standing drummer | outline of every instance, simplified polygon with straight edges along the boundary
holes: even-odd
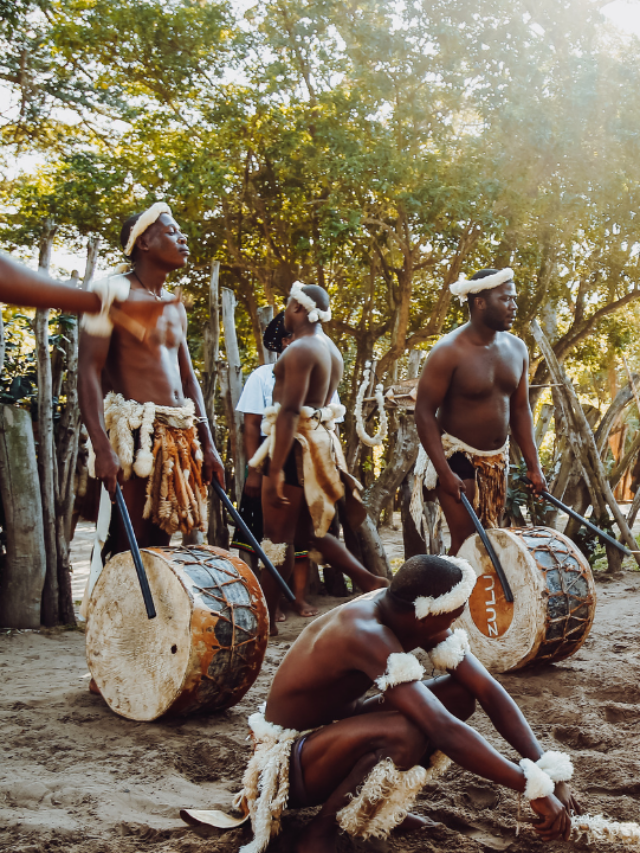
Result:
[[[168,275],[188,264],[187,240],[166,204],[158,203],[125,221],[120,238],[129,270],[96,282],[91,286],[101,297],[104,311],[85,322],[80,341],[79,374],[80,405],[95,457],[95,476],[100,479],[113,501],[117,482],[120,482],[139,546],[167,545],[175,531],[206,530],[206,486],[214,475],[224,487],[224,468],[215,447],[208,424],[202,394],[195,375],[186,342],[187,315],[182,303],[164,289]],[[130,549],[122,521],[114,512],[103,554],[114,554]],[[121,309],[109,307],[113,298],[130,300]]]
[[[451,535],[450,554],[455,554],[475,529],[461,501],[461,492],[471,499],[484,527],[497,527],[504,508],[509,455],[509,430],[522,451],[534,493],[538,494],[547,487],[537,454],[528,391],[528,354],[525,344],[509,332],[516,316],[517,298],[513,270],[481,269],[469,279],[462,278],[451,286],[451,292],[469,306],[469,322],[445,336],[430,352],[418,384],[415,419],[422,446],[415,470],[417,487],[434,491],[444,512]]]

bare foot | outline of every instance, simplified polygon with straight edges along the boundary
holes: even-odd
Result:
[[[404,834],[418,830],[433,829],[443,826],[441,823],[434,821],[428,817],[409,813],[407,817],[396,829],[396,831]]]
[[[278,607],[276,611],[276,617],[275,621],[280,623],[286,621],[286,614]]]
[[[304,598],[300,600],[296,599],[291,605],[293,608],[300,616],[308,618],[318,615],[319,609],[311,605]]]
[[[304,829],[298,838],[295,848],[295,853],[336,853],[337,849],[336,845],[338,832],[338,827],[334,815],[330,816],[323,816],[317,815]]]
[[[368,592],[389,587],[390,583],[388,579],[380,577],[369,572],[366,571],[354,579],[363,592]]]

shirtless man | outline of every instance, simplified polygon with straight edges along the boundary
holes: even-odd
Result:
[[[451,554],[456,554],[466,538],[474,532],[473,524],[460,500],[461,491],[473,500],[478,486],[477,512],[484,527],[497,527],[504,504],[508,466],[508,439],[509,429],[523,454],[534,493],[547,488],[538,458],[528,394],[528,355],[524,342],[509,333],[516,315],[517,301],[512,269],[479,271],[468,280],[462,279],[450,288],[462,302],[466,295],[470,313],[470,321],[444,337],[431,351],[419,381],[414,418],[424,451],[416,464],[416,475],[423,476],[426,489],[434,489],[444,512],[451,535]]]
[[[328,562],[349,576],[361,589],[368,591],[386,586],[387,581],[368,572],[328,530],[335,513],[335,503],[344,493],[345,489],[360,486],[346,470],[343,454],[335,430],[335,418],[344,413],[344,407],[330,403],[342,377],[343,359],[338,349],[322,330],[321,321],[330,319],[329,296],[320,286],[295,283],[285,310],[285,327],[295,338],[274,366],[275,385],[273,392],[274,406],[266,410],[264,422],[268,437],[250,462],[250,466],[263,471],[262,500],[264,531],[263,549],[287,581],[292,574],[294,555],[294,537],[304,542],[303,530],[307,528],[310,545],[320,551]],[[269,608],[272,635],[277,634],[276,617],[279,588],[270,575],[263,573],[263,587]]]
[[[303,808],[323,804],[319,813],[304,830],[296,846],[297,853],[335,853],[338,828],[362,837],[384,837],[403,821],[403,831],[428,827],[430,821],[408,813],[425,781],[446,771],[449,759],[473,773],[525,795],[540,820],[535,827],[543,839],[569,838],[571,812],[580,810],[566,783],[573,773],[569,758],[557,752],[545,752],[515,702],[470,652],[466,632],[450,628],[463,611],[477,577],[468,562],[455,558],[418,555],[407,561],[394,578],[389,589],[369,593],[322,616],[305,628],[283,659],[273,681],[264,712],[248,718],[256,748],[243,779],[244,787],[235,803],[251,815],[256,850],[264,850],[284,808]],[[478,702],[499,733],[523,759],[519,765],[504,757],[466,723]],[[449,674],[424,681],[424,669],[411,650],[427,651],[433,668]],[[380,692],[365,699],[366,692],[376,684]]]
[[[21,306],[48,309],[57,309],[73,313],[91,312],[95,313],[100,312],[102,301],[97,293],[86,291],[56,281],[41,273],[32,271],[25,266],[0,253],[0,302]]]
[[[206,417],[203,397],[195,376],[186,341],[187,316],[183,304],[163,290],[169,272],[185,267],[189,255],[187,241],[166,204],[159,203],[126,221],[120,239],[133,268],[125,275],[115,275],[92,285],[102,295],[104,308],[100,319],[85,326],[80,339],[79,378],[80,407],[95,453],[95,476],[101,480],[113,501],[117,481],[121,484],[139,546],[168,545],[173,532],[206,529],[206,485],[214,475],[224,487],[224,469],[213,442]],[[130,549],[120,516],[113,513],[107,552],[115,554]],[[108,306],[114,294],[129,301],[118,310]]]

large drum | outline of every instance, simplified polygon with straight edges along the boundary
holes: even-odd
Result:
[[[95,585],[89,604],[86,637],[86,652],[89,669],[103,697],[112,710],[129,719],[150,721],[166,713],[179,714],[222,710],[238,702],[254,682],[260,670],[268,640],[268,613],[264,597],[256,578],[245,563],[221,548],[200,546],[152,548],[141,551],[157,613],[156,618],[148,620],[132,557],[129,552],[117,555],[108,562]]]
[[[499,672],[514,670],[529,665],[559,661],[575,653],[588,637],[594,618],[596,603],[595,585],[589,564],[573,542],[562,534],[550,528],[536,527],[517,529],[489,529],[487,534],[499,558],[513,592],[514,603],[507,603],[498,577],[478,534],[465,541],[458,556],[467,559],[475,569],[478,579],[467,608],[456,623],[467,630],[472,650],[488,669]]]

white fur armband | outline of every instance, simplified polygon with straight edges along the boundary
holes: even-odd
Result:
[[[109,337],[113,330],[113,324],[109,316],[111,306],[114,301],[124,301],[129,297],[130,283],[128,279],[121,275],[113,275],[92,283],[89,289],[100,297],[102,301],[102,306],[99,313],[85,313],[82,322],[82,328],[90,334],[99,337]]]
[[[535,764],[550,777],[555,782],[567,782],[572,778],[574,769],[571,760],[568,755],[557,751],[550,750],[545,752],[541,758]]]
[[[459,628],[454,630],[453,634],[430,651],[429,655],[433,665],[436,669],[443,670],[454,670],[461,663],[465,656],[470,650],[468,635],[464,629]]]
[[[526,799],[531,800],[551,796],[554,792],[555,786],[553,781],[548,774],[535,763],[529,759],[523,758],[519,763],[524,773],[526,781],[526,785],[524,795]]]
[[[376,685],[382,692],[399,684],[418,681],[424,677],[425,671],[423,667],[414,655],[409,653],[391,653],[387,660],[387,666],[384,674],[375,680]]]

